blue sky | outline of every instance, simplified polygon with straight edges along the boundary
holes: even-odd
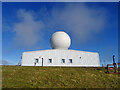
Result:
[[[49,40],[52,34],[56,31],[63,31],[67,32],[70,36],[72,40],[72,45],[71,43],[70,49],[86,51],[94,52],[98,52],[100,56],[100,61],[102,65],[104,61],[104,59],[106,64],[108,63],[112,63],[112,56],[115,55],[115,60],[118,60],[118,3],[116,2],[103,2],[105,3],[99,2],[97,3],[93,2],[85,3],[81,2],[79,3],[59,2],[53,3],[55,2],[39,2],[33,3],[27,2],[21,3],[23,2],[16,3],[10,2],[12,3],[2,3],[2,21],[3,25],[2,36],[2,42],[3,48],[2,52],[3,56],[2,59],[5,64],[16,64],[21,61],[21,56],[23,52],[28,51],[51,49],[49,42]]]

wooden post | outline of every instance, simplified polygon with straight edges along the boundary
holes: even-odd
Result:
[[[114,63],[114,73],[116,73],[116,63]]]
[[[107,73],[109,73],[109,68],[107,64]]]

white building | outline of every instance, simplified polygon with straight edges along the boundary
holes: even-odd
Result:
[[[74,50],[70,50],[68,49],[71,43],[71,40],[67,33],[60,31],[56,32],[52,35],[52,36],[50,40],[50,42],[52,49],[50,50],[41,50],[37,51],[25,52],[22,54],[22,57],[21,66],[67,66],[80,67],[84,66],[82,67],[98,67],[100,66],[99,55],[98,53],[89,52]]]

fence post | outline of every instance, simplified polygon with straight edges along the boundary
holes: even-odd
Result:
[[[107,73],[109,73],[109,68],[107,64]]]
[[[114,73],[116,73],[116,63],[113,63],[114,67]]]

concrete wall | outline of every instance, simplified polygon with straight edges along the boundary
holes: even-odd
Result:
[[[43,66],[75,66],[79,67],[77,66],[90,67],[96,67],[100,66],[99,55],[98,53],[87,52],[74,50],[63,50],[57,49],[53,49],[51,50],[46,50],[36,51],[28,52],[24,52],[22,56],[22,60],[21,65],[24,66],[35,66],[35,58],[38,58],[39,60],[38,64],[37,62],[36,65],[37,66],[42,66],[42,57],[43,59]],[[52,59],[52,63],[49,62],[49,59]],[[62,59],[65,59],[65,63],[62,62]],[[72,59],[72,63],[70,63],[69,59]]]

